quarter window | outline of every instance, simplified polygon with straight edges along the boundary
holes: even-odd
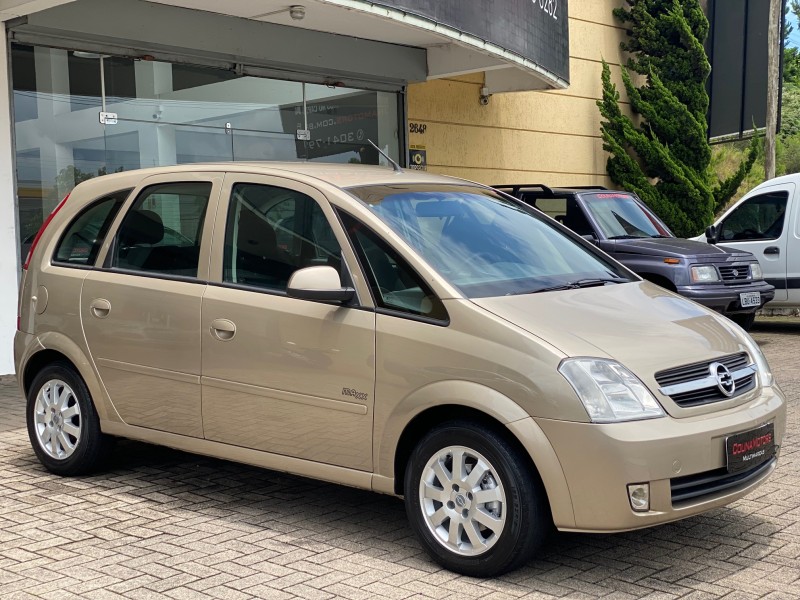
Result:
[[[112,265],[122,269],[152,273],[191,277],[197,277],[202,229],[212,187],[211,182],[186,182],[154,185],[143,190],[126,215],[117,235]]]
[[[310,266],[327,265],[341,272],[341,249],[333,231],[320,206],[309,196],[293,190],[272,186],[242,183],[234,186],[227,217],[222,281],[285,292],[290,277],[298,269]]]
[[[107,196],[93,203],[78,214],[66,230],[58,244],[54,258],[54,262],[68,265],[93,265],[108,232],[110,226],[123,203],[131,190],[127,189]]]
[[[449,320],[446,310],[441,301],[413,268],[383,240],[362,223],[345,213],[340,213],[350,239],[355,248],[364,268],[377,305],[382,308],[443,321]]]
[[[719,240],[730,241],[766,240],[779,238],[783,231],[786,207],[788,200],[788,192],[782,191],[755,196],[745,201],[736,208],[722,223]]]

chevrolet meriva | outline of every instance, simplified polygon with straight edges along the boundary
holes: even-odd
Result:
[[[516,567],[530,558],[552,525],[563,531],[614,532],[665,523],[728,504],[756,488],[774,471],[785,426],[785,401],[759,348],[743,330],[722,316],[641,279],[593,246],[536,210],[484,186],[430,174],[352,165],[263,163],[168,167],[103,176],[80,184],[50,216],[32,246],[23,274],[15,355],[33,449],[47,470],[64,475],[82,474],[100,466],[115,435],[405,497],[410,524],[429,555],[447,568],[474,576],[491,576]]]

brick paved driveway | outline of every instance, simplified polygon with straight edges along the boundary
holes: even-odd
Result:
[[[266,598],[433,599],[574,598],[800,598],[800,418],[800,321],[769,319],[757,324],[754,336],[763,347],[790,401],[787,437],[780,466],[772,479],[755,493],[729,507],[660,528],[620,535],[555,534],[542,557],[527,567],[495,580],[477,580],[448,573],[430,563],[410,536],[401,500],[131,442],[118,444],[110,471],[88,478],[64,479],[47,474],[34,459],[24,427],[22,401],[11,377],[0,382],[0,600],[20,598]]]

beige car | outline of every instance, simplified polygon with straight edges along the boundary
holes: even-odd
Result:
[[[484,186],[424,173],[354,165],[264,163],[197,165],[142,170],[100,177],[80,184],[48,219],[33,246],[23,274],[15,357],[33,448],[44,467],[63,476],[85,473],[100,466],[114,437],[124,437],[404,497],[411,526],[430,555],[448,569],[476,576],[492,576],[528,561],[553,525],[561,531],[615,532],[657,525],[726,505],[758,487],[774,470],[785,427],[785,401],[758,346],[730,320],[643,280],[548,217]]]

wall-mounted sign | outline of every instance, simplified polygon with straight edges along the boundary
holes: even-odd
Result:
[[[307,118],[307,139],[302,139],[298,134],[296,141],[298,158],[317,158],[352,152],[358,153],[360,162],[371,164],[378,164],[378,155],[370,145],[368,139],[378,143],[378,123],[377,92],[358,92],[353,94],[341,95],[306,102]],[[294,135],[305,129],[302,103],[294,103],[280,106],[281,121],[284,132]]]
[[[477,1],[455,0],[375,0],[373,4],[380,4],[412,13],[472,35],[496,45],[536,64],[565,81],[569,81],[569,51],[568,0],[485,0]]]
[[[411,145],[409,149],[409,168],[413,170],[420,170],[424,171],[427,170],[427,159],[426,146],[418,145]]]

